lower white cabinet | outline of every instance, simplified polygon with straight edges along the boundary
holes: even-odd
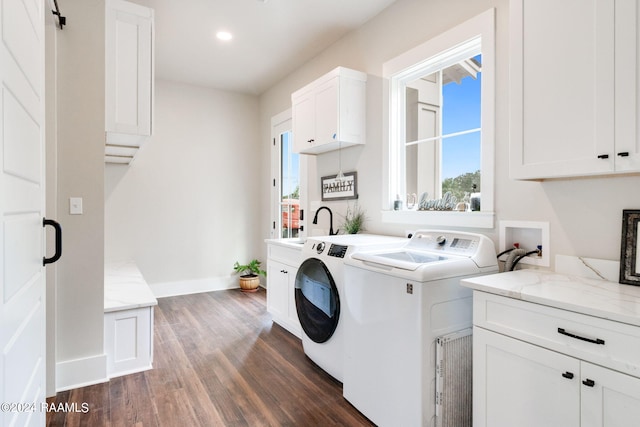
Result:
[[[108,312],[104,314],[104,338],[105,352],[107,356],[107,373],[109,378],[120,376],[151,369],[153,360],[153,306]]]
[[[300,263],[300,259],[301,255],[300,250],[292,249],[274,245],[269,245],[269,256],[267,260],[267,310],[272,316],[274,322],[275,322],[296,336],[300,338],[302,331],[300,323],[298,319],[295,301],[295,279]]]
[[[587,382],[594,385],[582,386],[581,393],[582,404],[581,409],[581,427],[590,427],[628,426],[640,423],[640,379],[582,361],[581,366],[581,381],[583,385]]]
[[[580,395],[579,378],[580,362],[576,359],[480,328],[474,327],[473,336],[474,376],[473,381],[474,411],[473,418],[475,427],[485,426],[498,427],[537,427],[541,426],[576,427],[580,426]]]
[[[519,322],[532,313],[553,310],[558,324],[579,320],[579,314],[495,296],[476,292],[474,296],[474,325],[473,418],[475,427],[626,427],[640,423],[640,378],[589,362],[591,356],[579,348],[590,345],[603,349],[612,362],[625,358],[624,351],[608,351],[609,342],[616,341],[605,334],[593,339],[588,334],[576,335],[563,328],[549,328],[549,337],[562,336],[569,345],[557,351],[527,342],[525,336],[538,325]],[[509,336],[509,330],[491,331],[494,320],[509,307],[517,307],[523,311],[522,317],[516,313],[512,319],[514,334],[519,337]],[[610,320],[598,319],[605,326],[612,326]],[[546,340],[545,333],[538,330],[536,335]],[[585,331],[594,331],[585,325]],[[627,366],[634,373],[634,366]]]

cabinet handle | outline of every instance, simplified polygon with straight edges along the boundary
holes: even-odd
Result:
[[[594,339],[584,337],[568,332],[563,328],[558,328],[557,331],[558,333],[569,337],[599,345],[604,345],[605,341],[601,339],[598,338]]]
[[[568,372],[563,373],[562,375],[563,377],[568,379],[572,379],[574,378],[574,374],[570,372],[566,371]]]
[[[629,156],[629,152],[619,152],[617,155],[621,157],[627,157]]]
[[[609,155],[607,154],[601,154],[603,155],[598,155],[597,158],[600,159],[608,159],[609,157]]]
[[[310,139],[306,142],[311,143],[315,142],[314,141],[314,139]]]
[[[594,387],[595,383],[594,381],[590,379],[585,379],[587,380],[582,381],[582,384],[589,387]]]
[[[284,270],[281,270],[281,273],[288,274],[288,271]]]

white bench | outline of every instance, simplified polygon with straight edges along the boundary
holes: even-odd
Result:
[[[105,263],[104,316],[104,345],[107,358],[107,373],[110,378],[151,369],[153,360],[153,307],[158,304],[156,298],[135,264],[129,261],[115,261]]]

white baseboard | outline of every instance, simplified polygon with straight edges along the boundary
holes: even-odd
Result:
[[[60,362],[56,363],[56,391],[58,392],[87,386],[102,383],[108,381],[107,370],[107,358],[106,354],[101,354],[96,356]]]
[[[151,284],[149,285],[155,297],[158,298],[207,292],[239,288],[237,275],[222,277],[215,277],[200,279],[171,282],[166,282]]]

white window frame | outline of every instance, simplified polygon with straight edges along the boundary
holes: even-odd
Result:
[[[491,9],[479,15],[387,62],[383,66],[383,76],[389,80],[389,134],[385,146],[386,162],[383,168],[385,174],[383,186],[386,195],[383,199],[382,214],[382,222],[480,228],[494,228],[494,194],[495,83],[495,9]],[[457,60],[468,58],[479,46],[482,54],[481,113],[481,211],[475,212],[392,210],[396,194],[404,194],[405,141],[406,123],[405,107],[406,84]]]
[[[285,131],[292,131],[292,112],[290,108],[272,117],[271,122],[271,175],[272,179],[271,183],[270,222],[269,228],[271,238],[276,239],[281,238],[281,196],[280,192],[281,186],[281,154],[280,135]],[[304,209],[303,207],[306,202],[306,197],[307,181],[305,173],[306,169],[306,156],[301,155],[299,167],[300,173],[300,182],[299,186],[300,200],[300,209]],[[305,220],[299,219],[300,228],[298,234],[298,239],[303,240],[306,235],[304,228]]]

